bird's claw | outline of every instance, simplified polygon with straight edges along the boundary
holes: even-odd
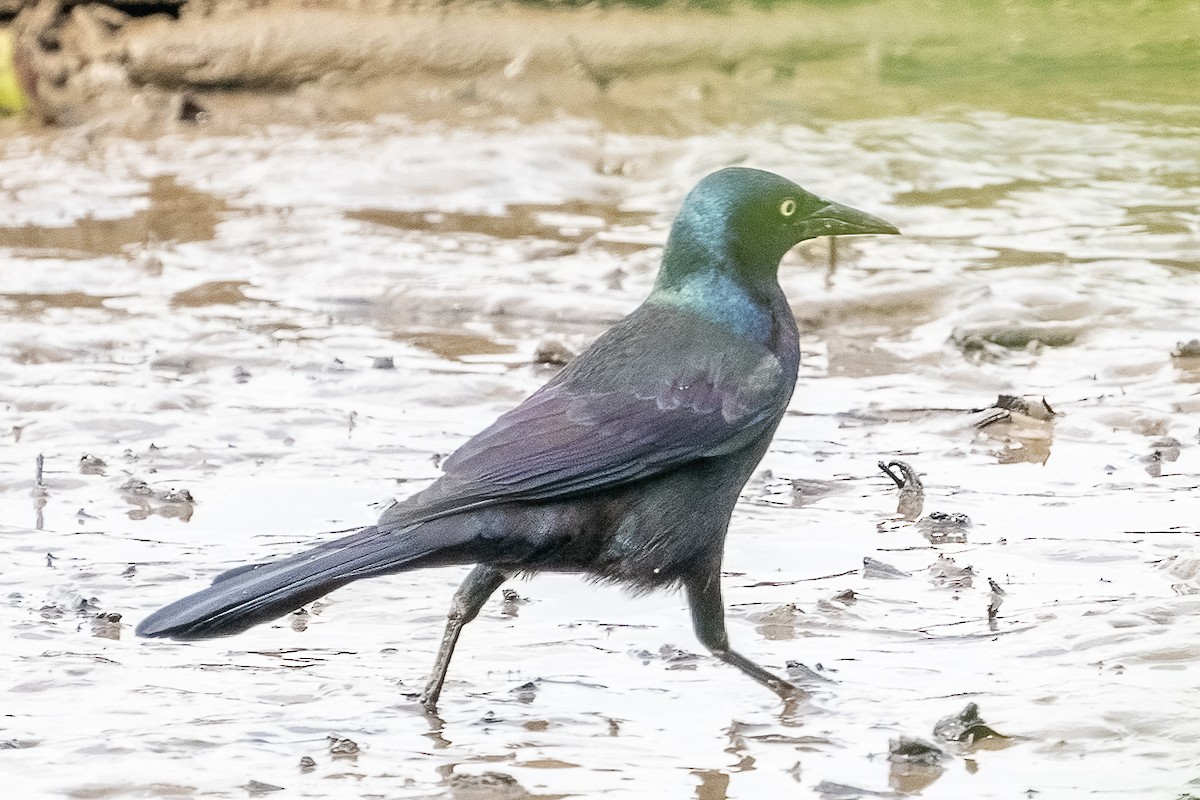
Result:
[[[776,679],[770,687],[780,698],[786,701],[793,700],[807,695],[807,693],[802,689],[788,682],[781,679]]]

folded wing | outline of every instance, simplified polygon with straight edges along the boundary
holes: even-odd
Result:
[[[410,524],[463,510],[514,500],[556,500],[654,476],[695,460],[730,453],[744,447],[776,424],[791,391],[777,362],[769,356],[762,359],[751,381],[744,370],[722,376],[721,370],[700,368],[646,385],[600,391],[581,390],[571,380],[549,384],[467,442],[444,462],[445,475],[411,502],[397,505],[385,514],[379,525]]]

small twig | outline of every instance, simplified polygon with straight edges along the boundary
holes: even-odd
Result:
[[[46,503],[47,491],[43,482],[44,466],[44,455],[39,453],[36,458],[35,465],[35,483],[33,491],[36,515],[35,529],[40,531],[44,529],[44,508]]]
[[[744,588],[773,587],[794,585],[803,582],[817,581],[857,574],[858,570],[854,569],[839,573],[815,577],[803,578],[785,581],[763,581],[752,584],[743,585]]]

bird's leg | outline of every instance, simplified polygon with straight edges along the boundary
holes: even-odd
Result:
[[[463,582],[453,597],[443,638],[432,672],[420,699],[426,710],[433,711],[436,707],[456,644],[463,627],[475,618],[490,595],[509,577],[508,573],[487,565],[478,564]]]
[[[718,571],[714,570],[709,573],[689,579],[685,584],[695,632],[700,642],[718,658],[733,666],[786,699],[796,696],[800,692],[795,686],[776,676],[731,648],[729,644],[724,618],[724,611]]]

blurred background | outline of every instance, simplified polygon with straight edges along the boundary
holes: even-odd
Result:
[[[1200,797],[1198,434],[1200,414],[1200,3],[1055,0],[507,3],[0,1],[0,623],[7,644],[0,654],[0,771],[13,797],[51,797],[610,797],[1154,797]],[[733,644],[812,693],[790,708],[699,649],[679,595],[634,598],[563,575],[512,582],[465,632],[436,718],[415,704],[461,570],[423,572],[349,587],[292,617],[229,640],[189,644],[135,641],[135,621],[232,565],[277,556],[375,518],[383,505],[432,481],[443,456],[539,385],[648,293],[677,204],[703,174],[733,164],[765,168],[895,223],[906,236],[807,242],[786,258],[780,276],[801,326],[804,361],[789,416],[733,518],[724,583]],[[924,505],[904,508],[878,461],[907,461],[925,484]]]

